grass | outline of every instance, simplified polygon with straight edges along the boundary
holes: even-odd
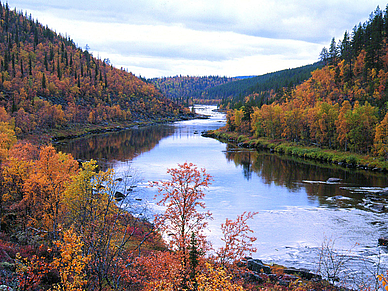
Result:
[[[233,132],[228,132],[217,130],[208,132],[210,137],[216,138],[225,141],[239,144],[239,146],[260,149],[264,149],[281,154],[307,159],[316,160],[322,162],[341,165],[348,167],[355,167],[370,170],[388,172],[388,162],[381,158],[368,155],[363,155],[350,152],[346,152],[329,149],[320,148],[315,146],[306,146],[283,140],[273,140],[266,138],[255,138]]]

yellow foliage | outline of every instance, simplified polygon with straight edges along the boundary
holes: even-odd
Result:
[[[94,220],[101,216],[106,215],[107,205],[110,213],[115,210],[115,206],[110,200],[108,193],[113,191],[108,187],[112,186],[113,180],[113,170],[110,169],[105,172],[101,171],[96,173],[97,166],[96,161],[92,160],[88,162],[83,163],[83,167],[77,175],[73,177],[73,181],[68,185],[65,191],[63,201],[69,213],[68,219],[70,219],[69,224],[76,222],[82,221],[86,212],[95,213]],[[104,188],[96,194],[95,189]],[[84,227],[88,227],[85,224]]]
[[[55,241],[55,245],[59,248],[60,252],[60,258],[54,258],[53,265],[58,271],[60,275],[61,279],[61,284],[57,284],[54,286],[54,290],[79,291],[84,290],[83,286],[87,283],[86,275],[84,271],[91,259],[91,255],[83,255],[82,248],[83,244],[80,238],[76,235],[74,231],[70,228],[64,233],[63,237],[63,241]]]
[[[7,122],[0,122],[0,163],[6,159],[7,158],[9,149],[11,148],[13,144],[15,144],[17,140],[16,139],[15,132],[12,126]]]
[[[244,290],[242,286],[232,283],[231,278],[223,268],[213,268],[210,263],[206,263],[207,272],[202,274],[198,275],[196,279],[198,284],[198,291],[212,291],[217,290],[222,291],[233,291]]]

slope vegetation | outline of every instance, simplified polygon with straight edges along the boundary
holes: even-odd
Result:
[[[96,58],[86,50],[77,47],[69,37],[58,34],[48,28],[43,26],[26,14],[9,9],[8,4],[0,5],[0,108],[3,113],[0,117],[0,121],[13,123],[19,134],[37,133],[45,130],[62,129],[70,130],[73,125],[85,126],[85,124],[108,124],[114,122],[123,122],[144,121],[178,116],[186,111],[162,96],[160,92],[151,84],[144,82],[125,70],[114,68],[107,59],[103,60]]]

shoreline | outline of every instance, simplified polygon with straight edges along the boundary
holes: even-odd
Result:
[[[140,120],[129,122],[115,122],[100,124],[76,124],[71,126],[70,128],[54,130],[50,130],[44,134],[51,143],[57,143],[68,140],[71,140],[88,136],[101,134],[118,132],[134,128],[141,127],[150,126],[158,124],[166,124],[175,122],[180,121],[189,120],[203,117],[198,115],[194,116],[186,115],[180,115],[182,116],[175,117],[161,118],[149,120]],[[32,137],[37,135],[35,134],[31,134]]]
[[[349,152],[344,152],[310,146],[306,146],[282,140],[272,140],[264,138],[256,138],[250,137],[233,132],[229,132],[217,130],[213,130],[202,134],[202,136],[216,139],[226,143],[230,143],[241,148],[247,148],[259,150],[267,150],[273,153],[277,153],[316,161],[329,164],[338,165],[347,168],[359,169],[364,170],[383,173],[388,173],[388,161],[384,161],[378,158]]]

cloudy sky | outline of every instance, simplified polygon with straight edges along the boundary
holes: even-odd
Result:
[[[93,56],[110,59],[112,64],[118,68],[123,67],[137,75],[148,77],[173,76],[181,74],[198,76],[209,75],[231,76],[258,75],[283,69],[305,65],[317,61],[321,50],[324,46],[328,47],[332,38],[341,39],[346,29],[351,32],[354,26],[361,22],[365,22],[378,5],[385,11],[387,2],[372,0],[141,0],[8,0],[9,7],[30,14],[41,23],[62,34],[70,36],[78,46],[84,48],[87,43]]]

